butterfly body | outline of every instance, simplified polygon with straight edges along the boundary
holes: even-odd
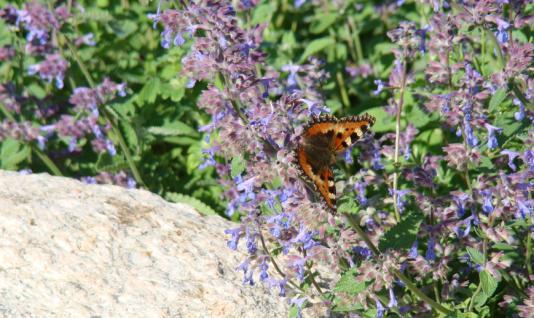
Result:
[[[345,151],[349,147],[364,136],[364,135],[375,122],[375,118],[367,114],[359,116],[352,116],[339,119],[329,115],[318,117],[314,117],[305,127],[301,140],[297,149],[297,163],[305,175],[315,186],[329,207],[335,211],[336,207],[336,194],[333,174],[331,166],[335,164],[337,155]]]

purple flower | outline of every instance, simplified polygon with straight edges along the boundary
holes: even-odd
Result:
[[[519,218],[519,215],[522,219],[526,219],[528,217],[532,217],[532,213],[534,205],[534,200],[527,200],[527,201],[519,199],[516,199],[517,207],[516,219],[517,218]]]
[[[387,306],[389,308],[393,308],[398,306],[398,303],[394,293],[393,288],[390,288],[388,289],[389,293],[389,298],[390,300]]]
[[[375,298],[376,308],[377,306],[377,312],[375,317],[378,318],[383,318],[386,309],[385,308],[379,300]]]
[[[294,5],[296,8],[300,8],[304,3],[306,3],[307,0],[294,0]]]
[[[434,261],[436,257],[435,251],[435,247],[436,243],[435,238],[431,236],[428,241],[427,245],[427,249],[425,255],[425,259],[429,261]]]
[[[459,218],[463,217],[466,211],[466,203],[469,198],[468,194],[462,192],[454,191],[455,192],[451,192],[452,197],[458,209],[457,214]]]
[[[264,257],[262,261],[259,266],[260,272],[260,281],[265,281],[269,276],[267,272],[267,271],[269,267],[267,261],[267,257]]]
[[[352,250],[356,255],[364,258],[365,259],[369,259],[372,255],[372,253],[368,248],[359,246],[356,246],[352,248]]]
[[[357,199],[360,205],[362,206],[366,206],[368,201],[365,194],[366,186],[365,182],[360,181],[356,181],[358,182],[355,182],[354,187],[357,192]]]
[[[516,171],[517,168],[513,161],[515,161],[513,160],[521,154],[518,152],[513,151],[505,149],[500,152],[501,154],[509,156],[508,157],[508,166],[514,171]]]
[[[374,96],[375,95],[377,95],[384,89],[385,85],[385,84],[382,80],[379,79],[374,81],[374,82],[377,86],[377,89],[373,91]]]
[[[466,118],[464,121],[464,126],[466,137],[467,144],[471,147],[475,147],[478,143],[478,139],[477,138],[474,134],[473,130],[470,123]]]
[[[522,121],[525,117],[525,106],[519,99],[515,98],[514,97],[513,104],[519,106],[519,111],[514,113],[514,118],[519,121]]]
[[[231,229],[227,229],[223,232],[226,234],[230,234],[232,236],[231,239],[227,241],[227,243],[228,247],[234,250],[237,250],[238,243],[240,238],[241,238],[243,231],[242,227],[239,227]]]
[[[488,190],[490,189],[486,189],[481,191],[481,194],[483,198],[483,202],[482,209],[485,214],[488,215],[492,213],[494,209],[492,202],[492,191]]]
[[[396,203],[400,213],[402,213],[404,210],[405,206],[407,202],[406,199],[403,199],[407,194],[411,192],[409,189],[404,189],[400,190],[397,190],[397,201]],[[390,194],[392,194],[393,190],[394,189],[390,189]]]
[[[488,148],[490,149],[494,149],[498,146],[498,142],[496,137],[495,135],[496,131],[497,133],[501,133],[502,132],[502,128],[496,127],[486,123],[485,126],[488,132]]]
[[[244,279],[243,280],[243,284],[247,284],[247,283],[251,286],[255,285],[254,284],[253,276],[253,272],[250,268],[249,263],[250,265],[250,261],[247,259],[241,264],[237,267],[237,270],[242,270],[243,272]]]
[[[39,73],[39,76],[50,83],[55,79],[56,87],[59,89],[63,88],[63,81],[67,68],[67,61],[62,58],[60,54],[50,54],[52,55],[47,55],[44,61],[38,64],[30,65],[28,71],[29,75],[33,75]]]
[[[419,254],[418,253],[418,240],[416,239],[413,243],[409,251],[408,257],[413,258],[411,259],[416,259]]]

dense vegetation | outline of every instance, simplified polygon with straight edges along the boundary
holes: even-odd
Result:
[[[534,311],[534,274],[532,270],[534,144],[532,12],[534,5],[525,0],[307,1],[163,1],[159,2],[113,1],[0,1],[0,168],[28,173],[41,172],[74,177],[89,183],[106,183],[145,188],[175,202],[187,202],[206,214],[218,214],[236,221],[235,228],[227,229],[229,248],[236,249],[241,238],[249,255],[240,267],[247,285],[260,281],[278,290],[293,306],[292,316],[299,316],[304,306],[323,306],[340,315],[371,316],[529,317]],[[367,113],[377,118],[370,133],[341,157],[334,169],[338,203],[337,214],[325,206],[320,195],[301,173],[294,157],[306,121],[327,112],[340,117]]]

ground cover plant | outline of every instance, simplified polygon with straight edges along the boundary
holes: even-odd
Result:
[[[229,249],[237,249],[241,242],[249,255],[237,270],[243,271],[245,284],[268,284],[292,304],[291,316],[300,316],[304,307],[317,306],[339,315],[374,317],[502,317],[529,317],[534,310],[532,259],[532,182],[534,170],[533,95],[531,14],[534,6],[526,1],[499,0],[467,1],[203,1],[138,3],[101,1],[85,7],[82,3],[31,2],[5,6],[0,13],[5,44],[0,54],[2,81],[0,103],[5,120],[0,131],[2,168],[47,171],[85,178],[87,182],[108,182],[145,187],[175,200],[189,200],[208,213],[213,210],[196,199],[208,202],[217,212],[237,222],[235,228],[227,229]],[[295,154],[306,124],[312,117],[330,113],[339,117],[367,113],[377,118],[369,134],[343,155],[334,169],[338,205],[335,212],[324,204],[320,194],[303,178]]]

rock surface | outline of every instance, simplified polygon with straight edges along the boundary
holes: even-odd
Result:
[[[87,185],[75,180],[40,174],[29,175],[0,171],[0,317],[287,317],[288,307],[285,300],[262,286],[242,286],[242,273],[234,271],[245,255],[227,249],[224,229],[236,226],[218,217],[204,217],[187,205],[170,203],[151,193],[141,190],[129,190],[115,186]]]

